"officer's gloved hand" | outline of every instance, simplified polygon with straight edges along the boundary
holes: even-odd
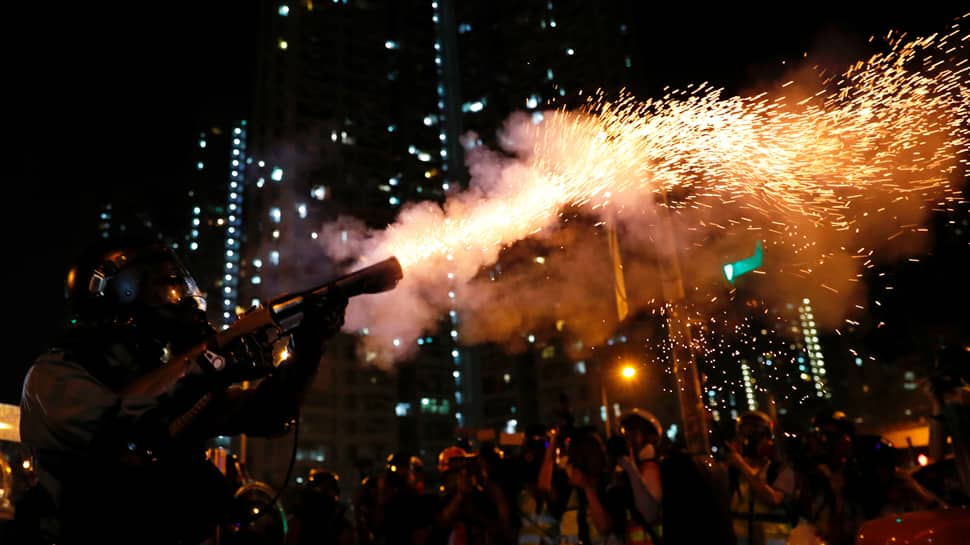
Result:
[[[305,296],[302,307],[303,318],[300,324],[293,332],[293,341],[296,351],[317,350],[322,350],[324,342],[334,337],[343,327],[348,298],[337,290],[331,290],[324,294],[312,294]]]
[[[223,350],[226,360],[226,373],[231,382],[237,382],[265,377],[271,372],[274,366],[273,357],[273,345],[265,335],[257,333],[242,336],[227,345]]]
[[[203,347],[203,351],[195,358],[195,371],[190,370],[189,375],[201,375],[215,381],[215,385],[228,385],[233,383],[265,377],[273,368],[273,347],[265,335],[255,333],[242,336],[221,347]]]

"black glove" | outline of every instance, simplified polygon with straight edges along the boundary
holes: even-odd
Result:
[[[242,336],[227,345],[221,352],[227,362],[223,373],[229,382],[239,382],[247,380],[253,380],[264,377],[274,369],[273,348],[266,335],[259,332]]]
[[[315,345],[320,347],[323,342],[335,336],[343,326],[345,313],[348,302],[348,298],[337,290],[329,290],[323,295],[313,294],[305,296],[302,305],[303,319],[293,332],[294,342],[298,351],[303,346]]]

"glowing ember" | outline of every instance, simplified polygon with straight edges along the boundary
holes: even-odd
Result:
[[[407,268],[434,256],[469,252],[493,255],[493,248],[525,237],[548,225],[565,205],[584,204],[594,209],[610,204],[611,198],[622,192],[692,191],[691,207],[705,200],[739,203],[756,211],[783,211],[787,214],[802,214],[837,227],[847,227],[872,192],[885,192],[900,198],[921,198],[930,203],[953,197],[949,179],[959,173],[957,160],[968,149],[969,67],[965,59],[957,61],[951,55],[968,40],[955,29],[950,34],[894,44],[891,52],[857,64],[844,74],[820,81],[822,89],[809,97],[792,94],[800,87],[789,82],[782,87],[788,94],[722,98],[719,90],[703,85],[684,91],[673,91],[660,100],[638,101],[628,95],[614,102],[599,98],[581,112],[555,111],[536,127],[524,119],[511,129],[510,138],[532,142],[519,163],[503,172],[499,181],[490,191],[470,191],[447,202],[443,211],[433,204],[425,204],[423,219],[414,210],[388,229],[386,243],[376,253],[396,255]]]
[[[374,345],[393,351],[389,339],[413,340],[432,326],[436,315],[456,304],[453,292],[447,300],[429,299],[427,286],[463,285],[484,265],[493,263],[504,246],[535,234],[554,224],[565,207],[578,207],[607,219],[635,215],[662,202],[676,213],[695,212],[692,229],[709,232],[738,228],[759,231],[768,244],[781,244],[807,257],[787,272],[806,278],[827,260],[846,253],[856,266],[870,266],[874,233],[886,244],[902,232],[917,232],[927,208],[945,208],[961,197],[958,183],[968,174],[965,158],[969,145],[970,74],[966,51],[970,37],[954,23],[949,32],[905,42],[890,35],[888,52],[859,62],[843,73],[831,77],[816,69],[779,86],[775,93],[723,98],[720,91],[705,84],[672,91],[660,99],[640,100],[628,95],[611,100],[597,93],[580,111],[551,111],[536,125],[529,116],[512,117],[502,134],[503,147],[517,157],[499,162],[484,148],[469,151],[473,182],[468,190],[451,196],[443,205],[427,202],[405,207],[395,223],[382,232],[366,234],[365,248],[332,247],[333,254],[360,252],[368,262],[394,254],[405,269],[404,287],[391,294],[404,307],[417,310],[410,324],[388,324],[401,316],[374,308],[359,309],[347,318],[351,327],[368,325]],[[823,248],[803,230],[823,228],[840,233]],[[498,167],[476,173],[474,166],[488,160]],[[824,289],[839,294],[829,278]],[[866,232],[869,240],[853,239]]]

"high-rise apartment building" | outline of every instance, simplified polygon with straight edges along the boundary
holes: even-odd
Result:
[[[528,7],[515,2],[460,3],[449,0],[401,1],[332,1],[267,3],[261,12],[254,113],[245,129],[247,169],[242,218],[243,232],[236,305],[239,309],[271,294],[293,289],[336,271],[316,239],[321,225],[342,215],[354,216],[377,230],[390,224],[406,201],[444,201],[467,181],[462,145],[493,145],[495,133],[510,113],[524,110],[539,118],[543,109],[581,103],[600,88],[610,93],[637,84],[629,1],[604,6],[577,1],[547,2]],[[460,336],[462,318],[456,306],[444,311],[438,329],[420,338],[416,357],[395,367],[395,415],[401,446],[431,462],[439,449],[455,440],[457,430],[540,420],[542,409],[521,403],[506,404],[521,416],[492,414],[485,404],[483,383],[493,381],[497,356],[492,348],[465,347]],[[501,393],[513,383],[511,370],[499,374],[494,390]],[[359,456],[373,459],[376,444],[356,449]],[[442,290],[448,290],[454,275],[442,270]],[[517,380],[515,386],[535,384],[537,379]],[[317,413],[312,398],[305,414]],[[481,138],[465,139],[472,130]],[[573,370],[577,362],[561,363]]]
[[[334,276],[341,264],[331,262],[318,239],[321,226],[341,215],[353,216],[371,228],[382,229],[394,220],[404,201],[441,200],[445,193],[436,100],[437,74],[434,59],[433,7],[427,2],[279,2],[266,5],[261,14],[254,113],[250,127],[252,164],[248,174],[245,272],[260,283],[247,285],[245,301],[318,283]],[[347,349],[327,358],[324,371],[332,367],[338,372],[325,394],[310,397],[303,413],[306,427],[325,429],[332,424],[317,421],[339,408],[345,414],[360,410],[363,420],[334,423],[339,429],[303,439],[297,450],[306,460],[339,468],[381,466],[385,456],[402,444],[430,464],[440,449],[453,441],[457,406],[453,373],[454,338],[445,333],[420,338],[418,356],[387,374],[371,368],[378,381],[366,384],[349,379],[355,365],[365,370],[368,357]],[[380,433],[370,433],[362,422],[380,423]],[[368,396],[382,399],[380,403],[363,400],[362,388],[373,390]],[[367,334],[366,326],[346,340]]]

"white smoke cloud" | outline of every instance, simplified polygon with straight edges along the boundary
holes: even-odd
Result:
[[[623,99],[589,112],[548,112],[538,125],[525,113],[512,114],[498,133],[499,151],[479,146],[466,153],[469,186],[441,203],[423,202],[405,205],[394,223],[384,230],[369,230],[358,220],[342,218],[321,230],[325,253],[340,261],[356,259],[361,266],[396,254],[404,265],[404,279],[390,292],[353,298],[347,315],[347,330],[367,330],[360,347],[367,361],[388,365],[414,355],[419,337],[438,331],[452,310],[458,313],[457,340],[462,343],[499,342],[516,349],[525,333],[561,320],[570,331],[594,345],[609,336],[616,323],[612,263],[607,247],[604,221],[618,229],[631,312],[656,307],[669,296],[660,282],[676,258],[681,266],[687,299],[718,305],[730,299],[720,266],[750,254],[759,239],[765,243],[765,265],[746,279],[748,291],[770,302],[783,303],[812,297],[820,327],[836,327],[866,294],[859,274],[876,259],[889,260],[921,251],[927,238],[922,229],[931,205],[952,198],[965,176],[958,166],[967,149],[967,75],[947,75],[950,86],[929,86],[921,74],[901,73],[890,55],[854,72],[863,76],[823,100],[816,72],[797,73],[769,96],[720,98],[719,93],[702,87],[661,100],[638,103]],[[513,262],[494,280],[483,271],[494,264],[504,250]],[[470,133],[462,141],[475,142],[479,135]]]

